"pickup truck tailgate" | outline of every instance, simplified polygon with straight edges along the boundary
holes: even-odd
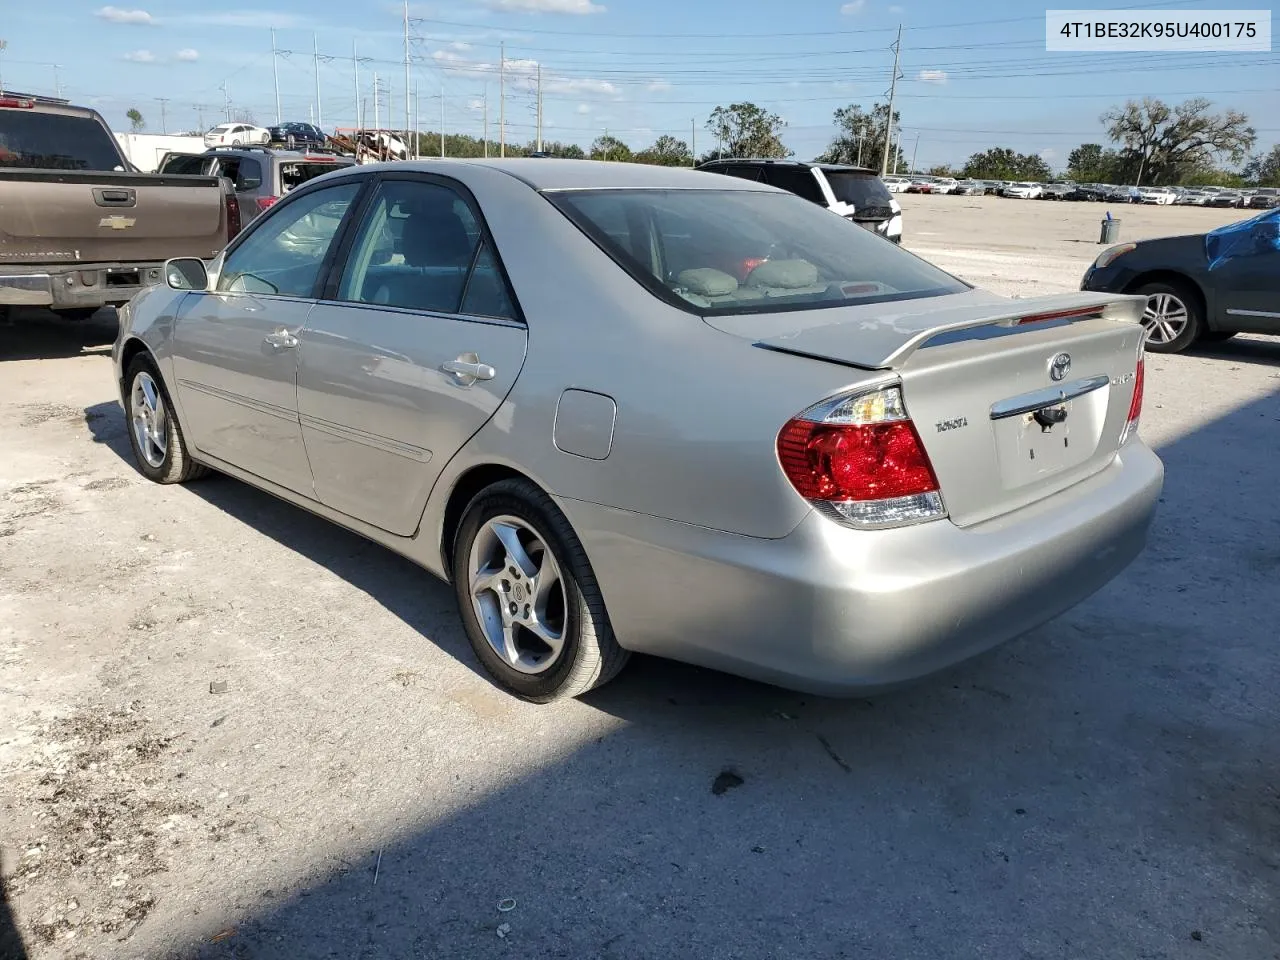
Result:
[[[143,175],[86,171],[0,170],[0,263],[140,262],[187,256],[213,258],[227,241],[221,183],[216,177]]]

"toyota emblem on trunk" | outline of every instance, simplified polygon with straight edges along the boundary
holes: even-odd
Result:
[[[1071,369],[1071,357],[1066,353],[1059,353],[1050,359],[1049,368],[1050,377],[1054,381],[1062,381]]]

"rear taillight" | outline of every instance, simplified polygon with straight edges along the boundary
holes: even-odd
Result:
[[[860,528],[896,526],[938,518],[945,515],[938,482],[916,429],[905,411],[900,388],[893,386],[872,392],[838,397],[815,406],[789,421],[777,436],[778,458],[786,476],[801,496],[822,508],[832,518]]]
[[[227,242],[230,243],[242,229],[242,221],[238,198],[228,184],[224,191],[224,206],[226,214],[227,230]]]
[[[280,198],[276,196],[261,196],[256,198],[256,203],[259,211],[264,211],[276,203]]]
[[[0,97],[0,107],[29,109],[34,108],[34,101],[20,99]]]
[[[1134,381],[1134,388],[1125,426],[1121,438],[1121,444],[1137,434],[1143,404],[1145,359],[1145,355],[1140,353],[1136,369]]]

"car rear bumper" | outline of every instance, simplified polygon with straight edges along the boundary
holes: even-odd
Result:
[[[772,540],[744,537],[574,501],[560,501],[591,558],[619,642],[629,649],[704,665],[791,688],[836,696],[891,686],[935,672],[1031,630],[1081,602],[1113,579],[1141,552],[1162,485],[1163,465],[1144,444],[1129,443],[1104,471],[1046,500],[987,523],[962,529],[946,520],[893,530],[854,532],[812,512],[788,537]]]
[[[163,263],[78,263],[40,267],[40,273],[6,273],[0,267],[0,305],[46,306],[55,309],[97,308],[105,305],[125,303],[142,289],[161,281]]]

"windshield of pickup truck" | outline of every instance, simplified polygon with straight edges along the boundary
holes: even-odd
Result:
[[[0,168],[26,168],[60,170],[112,171],[124,169],[123,161],[111,136],[95,119],[38,112],[20,108],[0,108]]]

